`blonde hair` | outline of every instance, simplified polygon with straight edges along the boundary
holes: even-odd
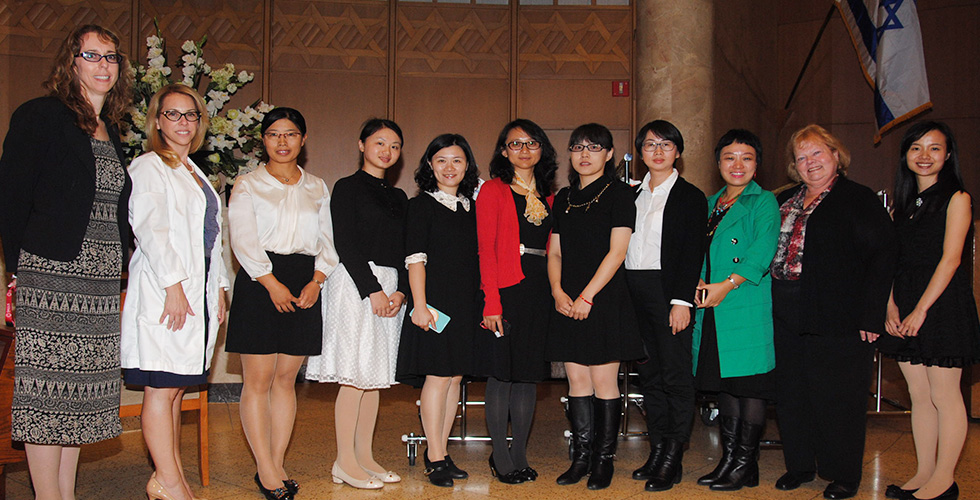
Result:
[[[837,173],[846,175],[848,167],[850,163],[850,154],[848,150],[839,139],[824,128],[816,124],[809,124],[796,132],[791,136],[787,144],[786,151],[786,157],[788,162],[787,171],[790,178],[796,181],[802,180],[796,168],[796,156],[795,151],[803,142],[821,142],[826,145],[831,152],[836,152],[838,157]]]
[[[209,127],[209,117],[206,105],[200,95],[193,89],[181,83],[166,85],[153,95],[148,106],[145,124],[145,131],[148,137],[148,149],[158,154],[169,167],[174,168],[181,167],[181,160],[177,154],[167,143],[162,133],[157,126],[161,112],[162,103],[167,96],[174,94],[181,94],[189,97],[195,102],[195,108],[200,114],[197,131],[190,145],[190,154],[198,151],[202,146]]]

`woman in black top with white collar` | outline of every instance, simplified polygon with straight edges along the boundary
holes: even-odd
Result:
[[[340,264],[324,286],[324,333],[322,354],[308,359],[307,379],[341,383],[335,408],[338,455],[332,471],[334,481],[346,483],[357,488],[376,489],[387,483],[400,481],[400,477],[377,463],[372,455],[372,442],[379,404],[379,390],[394,385],[397,353],[404,311],[402,307],[408,285],[404,262],[404,234],[407,199],[405,192],[389,184],[384,178],[387,169],[399,161],[403,140],[400,128],[391,120],[371,119],[363,126],[358,144],[361,154],[359,170],[350,176],[339,180],[334,187],[331,205],[336,249],[340,257]]]

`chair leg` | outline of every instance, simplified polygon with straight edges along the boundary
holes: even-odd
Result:
[[[201,483],[206,488],[209,484],[209,438],[208,434],[209,426],[208,393],[206,386],[199,392],[199,399],[200,404],[199,413],[199,463]]]

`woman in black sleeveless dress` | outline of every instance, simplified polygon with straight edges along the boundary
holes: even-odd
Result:
[[[917,473],[902,486],[890,485],[885,494],[891,498],[957,498],[958,490],[953,475],[967,433],[967,419],[960,387],[962,368],[976,362],[980,356],[980,327],[971,282],[968,242],[972,242],[972,199],[964,189],[958,163],[956,143],[949,126],[939,122],[921,122],[909,128],[902,140],[902,158],[896,174],[895,224],[900,244],[900,262],[894,283],[886,321],[887,336],[881,338],[878,349],[897,360],[909,387],[912,405],[912,427],[918,464]]]

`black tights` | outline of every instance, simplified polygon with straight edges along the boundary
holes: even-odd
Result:
[[[528,467],[526,449],[536,403],[536,383],[531,383],[502,381],[492,377],[487,380],[485,400],[485,411],[488,430],[492,441],[495,466],[501,475]],[[510,422],[513,439],[508,449],[507,435],[508,417]]]
[[[760,425],[764,425],[766,416],[767,400],[763,399],[744,397],[737,397],[721,391],[718,395],[719,411],[720,415],[741,419],[743,422]]]

